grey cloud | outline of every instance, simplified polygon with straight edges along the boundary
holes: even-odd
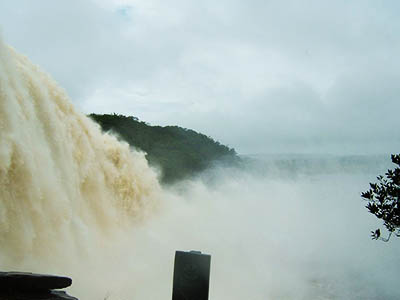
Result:
[[[175,124],[201,131],[244,152],[385,152],[396,151],[400,143],[394,128],[398,125],[396,114],[400,107],[398,82],[400,62],[398,55],[400,48],[398,11],[400,6],[396,1],[280,1],[179,1],[143,0],[109,1],[16,1],[0,3],[0,23],[6,40],[53,75],[68,92],[75,103],[86,112],[115,112],[134,115],[155,124]]]

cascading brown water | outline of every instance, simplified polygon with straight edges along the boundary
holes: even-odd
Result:
[[[118,142],[115,137],[102,133],[97,125],[84,115],[75,110],[64,90],[57,85],[55,81],[24,57],[0,41],[0,268],[14,268],[19,265],[24,266],[26,261],[37,260],[50,261],[77,252],[81,253],[89,250],[90,241],[94,241],[101,247],[103,236],[113,235],[113,230],[121,227],[144,216],[155,205],[154,196],[160,188],[155,174],[148,166],[143,154],[131,150],[127,144]]]

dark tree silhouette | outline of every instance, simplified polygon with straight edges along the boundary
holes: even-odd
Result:
[[[379,229],[371,232],[372,239],[376,240],[389,241],[393,233],[398,237],[400,237],[400,166],[400,154],[395,155],[391,155],[392,162],[398,166],[394,169],[386,172],[385,176],[377,176],[378,182],[376,183],[370,183],[370,189],[367,191],[362,193],[361,195],[368,203],[366,206],[370,213],[374,214],[378,218],[383,220],[383,223],[389,233],[388,238],[383,238]]]
[[[161,172],[161,179],[163,183],[172,183],[195,176],[214,164],[218,163],[232,165],[238,164],[240,159],[235,150],[219,143],[210,137],[192,130],[175,126],[153,126],[134,117],[114,114],[106,114],[102,115],[90,114],[89,117],[99,124],[104,132],[111,131],[117,134],[119,138],[125,141],[134,147],[141,150],[146,153],[146,157],[150,164],[160,168]]]

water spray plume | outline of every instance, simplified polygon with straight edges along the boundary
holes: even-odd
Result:
[[[115,137],[102,133],[97,125],[84,115],[76,111],[64,90],[58,86],[54,80],[32,63],[28,59],[0,41],[0,253],[0,267],[14,267],[32,259],[47,260],[58,259],[76,252],[83,253],[89,241],[96,241],[100,247],[105,235],[112,235],[113,231],[144,218],[156,204],[155,197],[160,188],[155,173],[149,167],[143,153],[132,151],[128,144],[118,142]]]

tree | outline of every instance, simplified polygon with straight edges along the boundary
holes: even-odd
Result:
[[[161,181],[164,183],[172,183],[195,176],[209,167],[215,164],[221,164],[236,165],[240,163],[240,159],[235,150],[224,145],[203,134],[196,132],[192,130],[175,126],[152,126],[145,122],[141,121],[135,117],[113,114],[100,115],[92,114],[88,116],[100,125],[103,131],[111,131],[117,134],[119,138],[125,141],[133,147],[141,150],[146,153],[146,158],[152,166],[160,167],[161,173]]]
[[[367,191],[362,193],[360,196],[369,202],[366,206],[370,213],[374,214],[378,218],[383,220],[383,223],[390,235],[386,238],[381,237],[380,229],[371,232],[372,239],[385,241],[385,242],[389,241],[393,233],[398,237],[400,237],[400,154],[395,155],[391,155],[392,162],[398,166],[395,169],[386,171],[385,176],[377,176],[378,182],[376,183],[370,183],[370,189]]]

